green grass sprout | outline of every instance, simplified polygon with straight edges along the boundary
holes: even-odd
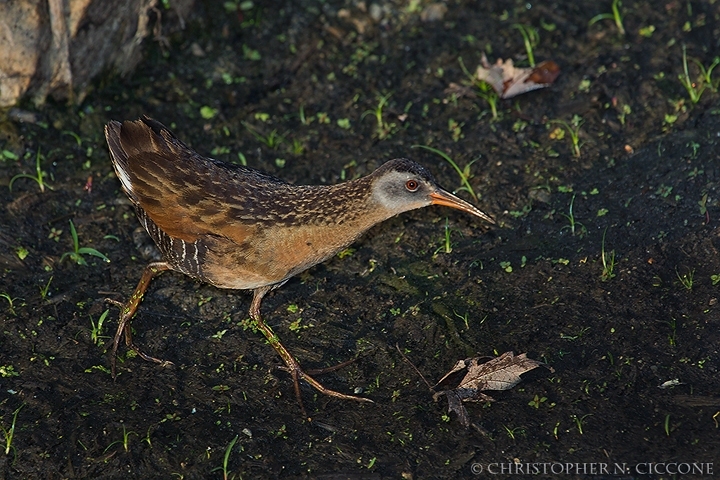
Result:
[[[581,149],[582,144],[579,139],[580,128],[584,122],[582,118],[576,115],[575,114],[569,123],[563,120],[550,120],[550,124],[558,124],[564,127],[570,137],[572,146],[573,154],[576,158],[580,158],[581,154]]]
[[[529,65],[534,68],[536,64],[535,63],[533,48],[538,44],[539,40],[539,34],[537,29],[533,27],[520,24],[513,24],[512,28],[519,30],[523,38],[525,48],[527,53]]]
[[[8,293],[4,292],[0,294],[0,298],[4,298],[8,301],[9,305],[9,310],[12,315],[15,316],[17,315],[15,309],[15,301],[20,300],[22,299],[18,298],[15,298],[11,297]]]
[[[692,290],[694,282],[694,276],[695,270],[690,270],[684,274],[680,274],[676,267],[676,275],[680,282],[683,287],[688,290]]]
[[[134,435],[138,436],[138,434],[132,431],[127,431],[125,424],[123,424],[122,427],[123,431],[123,435],[122,439],[113,442],[104,450],[104,454],[114,445],[119,443],[123,445],[123,448],[126,453],[129,452],[129,441],[130,435]]]
[[[45,285],[39,287],[41,298],[44,300],[46,300],[49,294],[49,291],[50,285],[53,279],[53,276],[51,276]]]
[[[576,235],[576,228],[581,236],[582,236],[586,230],[583,224],[576,221],[573,211],[574,206],[575,194],[573,194],[569,207],[568,214],[561,214],[569,221],[569,225],[564,226],[561,230],[568,228],[571,232],[573,236]]]
[[[53,190],[51,186],[45,182],[46,172],[42,170],[41,165],[41,160],[42,156],[39,149],[36,156],[36,174],[32,175],[23,173],[13,176],[10,181],[8,187],[11,192],[13,184],[17,179],[24,178],[30,179],[35,181],[38,185],[40,189],[41,193],[44,193],[46,188]]]
[[[677,76],[679,80],[688,93],[690,99],[693,104],[697,104],[700,100],[705,90],[709,88],[713,91],[717,91],[717,87],[712,83],[712,75],[714,68],[720,64],[720,57],[716,57],[710,65],[706,68],[699,60],[691,59],[700,69],[701,75],[697,81],[693,81],[690,76],[688,65],[688,59],[685,45],[683,45],[683,74]]]
[[[228,480],[230,473],[228,469],[229,458],[232,450],[238,439],[240,435],[236,435],[234,439],[230,441],[226,449],[224,454],[222,466],[216,468],[212,470],[214,472],[220,470],[223,472],[223,480]]]
[[[469,72],[463,62],[462,58],[460,56],[458,60],[462,70],[469,79],[471,85],[472,85],[476,88],[475,92],[477,96],[485,100],[490,108],[493,121],[498,119],[498,111],[497,107],[499,100],[499,96],[492,86],[486,82],[480,80],[474,75]]]
[[[278,129],[273,129],[270,133],[266,135],[262,135],[255,127],[246,122],[240,122],[255,138],[268,147],[272,149],[277,149],[285,140],[284,136],[280,135],[277,130]]]
[[[464,190],[470,194],[477,203],[478,197],[471,185],[470,186],[469,179],[473,177],[469,170],[474,161],[472,161],[466,165],[464,169],[460,169],[456,162],[445,153],[437,149],[424,145],[414,145],[410,148],[422,148],[432,152],[440,156],[452,166],[460,177],[462,186],[456,190]]]
[[[101,337],[104,322],[110,310],[105,310],[98,319],[97,324],[90,315],[91,329],[91,338],[92,342],[96,345],[102,345],[102,338],[108,338],[106,337]]]
[[[607,227],[606,227],[603,233],[602,241],[601,246],[601,257],[603,268],[601,279],[604,281],[610,280],[616,276],[614,272],[615,262],[615,250],[613,250],[608,254],[605,248],[605,242]]]
[[[361,121],[368,115],[374,115],[376,122],[376,126],[375,133],[378,139],[382,140],[391,136],[396,129],[396,123],[388,123],[383,117],[383,111],[389,100],[392,95],[392,92],[382,96],[378,96],[378,104],[374,109],[365,111],[361,116]]]
[[[19,412],[23,408],[24,404],[22,404],[14,411],[10,428],[6,429],[4,425],[0,425],[4,439],[5,447],[5,455],[9,455],[11,450],[15,451],[15,447],[13,446],[13,442],[17,419]]]
[[[78,236],[74,223],[70,219],[69,223],[73,244],[73,251],[63,253],[60,259],[61,263],[65,258],[69,258],[79,265],[87,266],[87,263],[83,257],[83,255],[90,255],[99,258],[108,263],[111,261],[103,254],[94,248],[88,247],[80,247]]]
[[[611,7],[612,13],[605,13],[599,14],[594,17],[589,21],[588,26],[591,26],[596,23],[602,20],[608,19],[613,20],[621,36],[624,36],[626,33],[625,29],[623,25],[623,19],[622,15],[620,11],[621,1],[619,0],[613,0]]]
[[[451,233],[449,226],[449,221],[446,216],[446,221],[444,227],[444,240],[442,245],[435,250],[434,255],[437,255],[437,253],[442,251],[443,253],[448,254],[452,252]]]

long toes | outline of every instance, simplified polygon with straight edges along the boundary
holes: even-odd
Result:
[[[125,304],[121,302],[114,299],[109,298],[105,298],[104,301],[118,307],[122,310],[124,308]]]

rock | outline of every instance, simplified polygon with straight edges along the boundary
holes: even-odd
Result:
[[[170,10],[163,10],[159,0],[128,0],[124,2],[112,2],[105,0],[26,0],[20,1],[0,2],[0,107],[11,107],[26,95],[31,95],[36,104],[42,104],[49,94],[56,99],[80,102],[84,97],[94,77],[107,68],[114,68],[122,75],[128,74],[141,59],[141,42],[151,34],[160,38],[163,31],[184,26],[184,18],[191,10],[194,0],[172,0]]]
[[[431,3],[426,6],[421,13],[421,20],[424,22],[430,22],[443,20],[445,15],[447,12],[447,6],[443,3]]]

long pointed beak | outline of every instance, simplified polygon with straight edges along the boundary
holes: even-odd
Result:
[[[493,218],[483,212],[471,204],[444,190],[438,188],[438,190],[430,194],[431,200],[433,205],[439,205],[446,206],[460,210],[483,219],[492,224],[496,223]]]

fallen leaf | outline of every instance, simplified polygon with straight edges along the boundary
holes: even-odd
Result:
[[[481,59],[481,65],[477,67],[476,75],[478,79],[487,83],[496,91],[501,98],[510,98],[529,91],[547,87],[555,81],[560,72],[559,66],[552,60],[544,61],[532,68],[515,68],[512,59],[504,61],[499,58],[493,66],[489,63],[484,52]]]
[[[458,361],[455,365],[433,388],[436,392],[433,397],[436,402],[443,395],[448,399],[448,412],[455,412],[463,426],[468,427],[470,423],[467,411],[462,402],[494,401],[491,397],[483,394],[482,390],[507,390],[518,384],[521,380],[521,375],[540,366],[544,366],[552,372],[552,368],[541,362],[529,358],[524,354],[515,356],[513,352],[508,352],[481,364],[482,357],[476,357]]]

